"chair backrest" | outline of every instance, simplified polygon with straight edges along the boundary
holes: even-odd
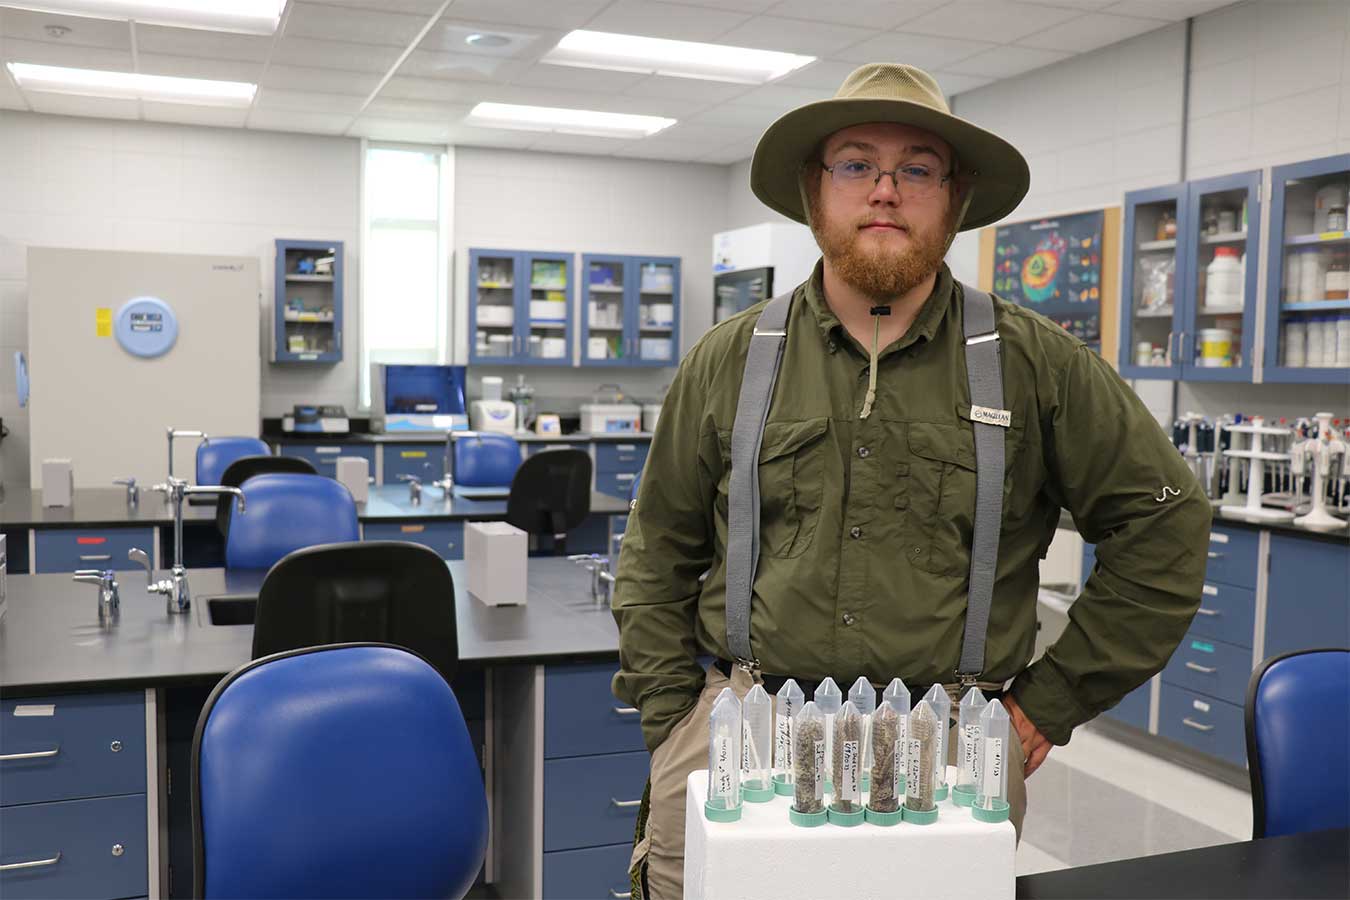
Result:
[[[589,453],[574,449],[539,451],[524,461],[517,470],[512,481],[507,503],[506,521],[529,534],[555,536],[554,545],[555,553],[565,553],[565,539],[555,538],[581,524],[590,513],[592,465]]]
[[[218,437],[212,436],[198,445],[196,453],[196,483],[202,485],[212,485],[221,484],[220,478],[230,463],[241,457],[267,455],[271,452],[266,443],[258,438],[234,436]]]
[[[482,433],[458,438],[454,442],[454,483],[468,487],[506,487],[511,485],[514,476],[521,463],[520,444],[507,434]]]
[[[1336,648],[1297,651],[1268,659],[1257,668],[1249,683],[1245,710],[1248,763],[1252,787],[1254,838],[1318,830],[1350,828],[1350,649]]]
[[[302,457],[257,455],[240,457],[231,462],[224,470],[216,484],[238,487],[249,478],[257,474],[277,473],[318,474],[312,463]],[[222,537],[226,536],[231,513],[236,501],[231,495],[220,495],[217,499],[216,524]]]
[[[301,647],[357,641],[375,641],[409,648],[430,662],[449,682],[457,672],[458,656],[454,585],[447,563],[427,546],[394,540],[322,545],[294,551],[275,564],[264,579],[258,599],[252,649],[254,659]]]
[[[488,839],[488,810],[478,762],[457,699],[446,681],[426,662],[405,649],[379,644],[346,644],[289,651],[252,661],[231,672],[214,688],[199,716],[193,742],[191,779],[195,898],[464,897],[480,870]]]
[[[245,495],[246,507],[244,514],[233,513],[227,530],[225,552],[227,568],[268,569],[288,553],[308,546],[359,540],[359,530],[356,506],[348,489],[336,480],[318,475],[281,473],[270,473],[251,477],[240,485]]]

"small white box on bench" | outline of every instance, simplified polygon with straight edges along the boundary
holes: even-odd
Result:
[[[527,599],[527,577],[528,537],[525,532],[504,522],[470,522],[465,525],[465,557],[469,593],[487,606],[523,606]]]

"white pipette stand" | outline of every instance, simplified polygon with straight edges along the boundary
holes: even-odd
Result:
[[[938,821],[928,825],[915,824],[800,827],[788,821],[792,797],[777,796],[770,802],[744,804],[741,820],[733,823],[718,823],[692,812],[686,816],[684,900],[816,900],[839,897],[863,900],[903,897],[933,898],[937,900],[1011,900],[1015,895],[1015,830],[1010,821],[989,824],[975,820],[969,809],[940,800]],[[707,771],[694,771],[687,780],[686,810],[703,810],[707,792]],[[948,782],[955,783],[957,769],[949,767]]]
[[[1231,425],[1225,429],[1231,433],[1249,435],[1249,447],[1245,449],[1229,448],[1224,454],[1231,459],[1247,459],[1249,463],[1249,473],[1245,506],[1225,505],[1219,507],[1223,513],[1264,521],[1292,521],[1295,514],[1286,510],[1266,508],[1261,505],[1264,487],[1265,463],[1290,460],[1290,454],[1262,450],[1262,436],[1289,436],[1290,429],[1266,427],[1262,417],[1256,416],[1251,418],[1251,424]]]
[[[1325,495],[1333,458],[1339,456],[1344,460],[1347,455],[1347,445],[1337,435],[1331,423],[1332,413],[1320,412],[1316,414],[1318,423],[1317,437],[1296,444],[1292,451],[1296,459],[1311,457],[1312,479],[1311,496],[1313,509],[1307,514],[1294,519],[1294,525],[1316,530],[1332,530],[1345,526],[1345,521],[1330,514],[1327,510]]]

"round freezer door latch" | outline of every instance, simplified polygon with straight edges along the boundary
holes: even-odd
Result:
[[[178,333],[178,325],[176,317],[169,305],[158,297],[142,296],[129,300],[118,310],[114,322],[114,334],[120,346],[128,353],[143,358],[153,358],[165,354],[174,346]]]

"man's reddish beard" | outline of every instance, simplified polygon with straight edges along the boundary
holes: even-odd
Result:
[[[938,270],[942,264],[956,211],[951,206],[939,225],[920,231],[907,221],[911,246],[903,250],[886,250],[862,245],[860,227],[878,217],[869,213],[864,219],[849,221],[825,221],[819,202],[820,185],[815,191],[807,190],[810,212],[810,227],[823,255],[838,276],[847,284],[870,298],[889,301],[908,292]]]

